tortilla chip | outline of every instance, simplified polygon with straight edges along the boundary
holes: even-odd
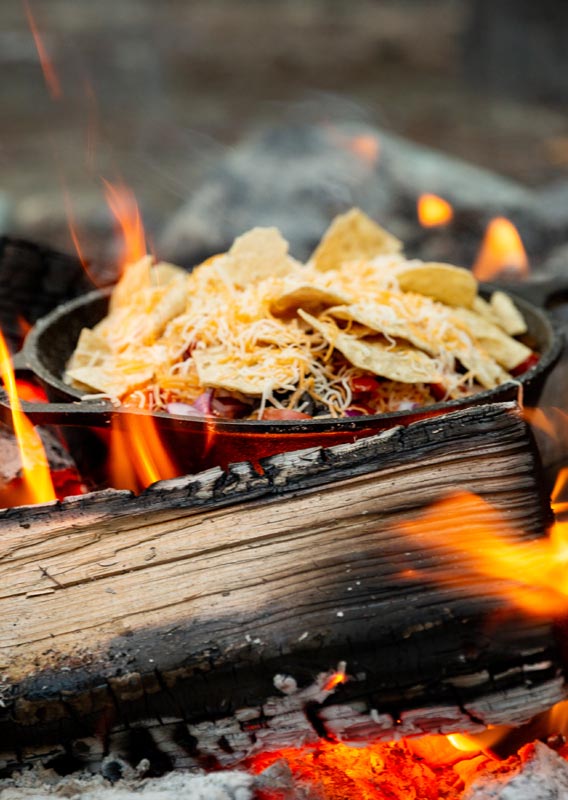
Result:
[[[181,278],[176,278],[168,283],[167,289],[152,311],[148,319],[148,326],[144,338],[145,342],[150,343],[160,336],[168,322],[175,317],[181,314],[185,309],[187,299],[185,292],[185,275]]]
[[[494,359],[473,347],[461,349],[455,353],[456,357],[478,382],[482,386],[487,389],[491,389],[512,379],[512,376],[504,370]]]
[[[355,366],[380,376],[405,383],[423,382],[428,383],[444,383],[438,362],[418,350],[398,345],[393,346],[387,342],[361,339],[351,334],[341,332],[334,324],[326,323],[313,317],[299,308],[298,314],[317,331]]]
[[[276,228],[263,228],[257,227],[236,238],[228,253],[217,262],[235,285],[242,287],[269,277],[286,275],[291,270],[293,263],[292,259],[288,256],[289,245]]]
[[[66,371],[66,382],[74,384],[92,391],[103,393],[113,397],[120,398],[151,381],[153,377],[154,369],[145,365],[140,365],[128,370],[122,369],[114,365],[109,366],[81,367]]]
[[[419,293],[451,306],[464,307],[471,307],[477,294],[477,281],[469,270],[444,263],[430,262],[407,262],[394,268],[394,273],[402,291]]]
[[[353,208],[348,212],[335,218],[325,233],[320,243],[312,255],[312,259],[317,270],[326,271],[338,268],[344,263],[360,259],[369,260],[377,256],[402,252],[403,246],[400,241],[377,224],[358,208]]]
[[[151,272],[150,277],[152,286],[163,286],[178,278],[186,278],[188,274],[183,268],[166,262],[160,262],[151,268]]]
[[[130,303],[132,296],[142,289],[148,288],[152,285],[151,280],[151,268],[153,260],[152,255],[146,255],[137,262],[126,266],[122,275],[112,293],[109,306],[111,312]]]
[[[518,310],[513,301],[507,294],[501,291],[496,291],[491,295],[490,302],[490,306],[497,320],[497,324],[505,330],[505,332],[511,336],[521,335],[527,332],[527,325],[520,311]]]
[[[258,397],[264,393],[295,383],[298,377],[292,363],[278,362],[278,353],[272,348],[264,348],[264,352],[258,350],[245,356],[241,356],[237,362],[225,348],[211,348],[203,350],[194,350],[192,354],[200,384],[208,388],[218,388]]]
[[[478,343],[493,359],[507,370],[512,370],[526,360],[533,353],[528,347],[507,335],[503,330],[472,311],[465,309],[456,309],[452,316],[460,320]]]
[[[316,313],[328,307],[349,302],[349,298],[336,292],[305,284],[285,293],[279,297],[271,301],[269,308],[271,313],[276,316],[285,316],[295,312],[300,307],[305,309],[312,313]]]
[[[498,320],[490,304],[485,299],[478,295],[474,300],[471,309],[489,322],[494,324],[498,324]]]
[[[389,338],[404,339],[420,349],[432,355],[436,355],[440,348],[423,334],[416,325],[401,317],[397,317],[393,314],[394,306],[388,306],[388,314],[381,313],[382,306],[377,303],[366,305],[358,304],[334,307],[327,310],[327,314],[336,318],[356,322]]]
[[[97,335],[93,330],[85,328],[81,332],[75,349],[68,363],[68,369],[74,369],[84,367],[89,367],[100,366],[111,353],[110,348],[106,340]]]

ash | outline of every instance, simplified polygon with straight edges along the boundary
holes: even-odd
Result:
[[[463,796],[462,800],[568,800],[568,763],[554,751],[539,741],[522,750],[523,762],[518,770],[508,776],[500,777],[487,775],[474,782],[469,790]]]
[[[134,770],[115,756],[112,760],[114,766],[120,760],[123,778],[113,783],[108,780],[109,770],[96,775],[84,773],[61,777],[52,770],[37,766],[0,783],[0,800],[50,800],[55,797],[76,800],[180,800],[254,800],[262,792],[277,791],[282,800],[321,800],[326,794],[322,787],[296,782],[285,760],[277,761],[257,776],[240,770],[216,772],[208,774],[183,771],[175,771],[158,778],[143,778],[143,774],[149,765],[142,763]],[[463,774],[464,782],[470,787],[461,792],[456,789],[455,800],[568,800],[568,762],[540,741],[523,748],[513,762],[489,762],[482,756],[465,763],[469,774]],[[411,793],[412,787],[400,785],[400,794],[388,795],[394,800],[407,800],[418,795]],[[442,788],[435,798],[448,800],[450,796]],[[384,796],[377,786],[377,800]],[[343,800],[358,800],[354,796]]]
[[[0,782],[0,800],[49,800],[53,797],[86,800],[136,800],[140,798],[147,800],[214,800],[254,800],[253,775],[239,771],[213,773],[208,775],[183,772],[173,772],[159,778],[143,779],[134,777],[121,780],[112,785],[101,775],[88,775],[60,777],[51,770],[37,768],[9,781]]]

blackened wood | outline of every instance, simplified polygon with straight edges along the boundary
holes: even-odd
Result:
[[[463,489],[479,494],[501,511],[522,540],[543,536],[551,516],[540,488],[539,466],[528,428],[512,404],[478,407],[398,428],[352,444],[276,456],[264,461],[262,476],[246,463],[157,484],[139,497],[111,490],[44,508],[15,509],[0,515],[0,654],[6,707],[0,723],[0,740],[25,753],[87,737],[92,748],[96,732],[110,745],[125,726],[168,727],[167,742],[198,759],[208,753],[230,762],[254,747],[275,747],[328,735],[355,741],[433,730],[478,729],[486,724],[520,723],[565,696],[552,620],[529,618],[512,609],[503,581],[480,577],[457,587],[429,579],[431,569],[458,573],[468,567],[470,556],[454,554],[443,545],[452,532],[439,523],[442,538],[403,536],[396,527],[450,490]],[[350,682],[326,691],[326,679],[340,661],[346,661]],[[486,515],[474,504],[463,509],[464,517],[482,522]],[[278,672],[292,677],[274,680]]]

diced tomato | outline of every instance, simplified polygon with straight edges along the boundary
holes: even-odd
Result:
[[[531,355],[524,361],[516,367],[509,372],[515,377],[523,374],[536,365],[539,361],[539,355],[536,353],[531,353]]]
[[[377,379],[371,376],[359,376],[351,378],[350,383],[352,391],[354,395],[365,394],[378,391],[380,385]]]
[[[441,384],[430,384],[430,391],[432,395],[436,401],[443,401],[446,396],[447,392],[445,387]]]
[[[289,409],[280,409],[272,407],[264,408],[264,411],[261,420],[284,420],[307,419],[311,418],[309,414]]]

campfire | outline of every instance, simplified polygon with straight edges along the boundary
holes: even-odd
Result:
[[[63,775],[86,769],[114,781],[143,774],[152,777],[185,769],[241,775],[250,796],[265,800],[308,798],[485,797],[483,787],[517,780],[520,797],[529,796],[535,781],[566,781],[565,709],[566,503],[563,472],[550,496],[533,435],[549,437],[558,418],[525,407],[517,384],[507,395],[439,409],[433,413],[396,416],[385,426],[321,427],[285,445],[286,428],[261,431],[252,446],[232,437],[223,419],[210,419],[186,439],[175,415],[165,424],[151,415],[53,401],[29,372],[14,374],[6,347],[2,348],[0,366],[6,397],[3,413],[6,460],[0,512],[3,640],[0,730],[4,773],[40,764]],[[527,263],[520,239],[503,219],[490,224],[474,270],[481,277],[524,276]],[[125,261],[145,250],[143,235],[130,197],[109,187],[129,249]],[[420,217],[430,227],[448,224],[452,209],[440,198],[422,198]],[[194,475],[179,466],[179,442],[196,444],[201,455]],[[90,277],[74,262],[77,290],[57,298],[58,304],[83,291]],[[264,435],[271,441],[270,450],[258,449]]]

